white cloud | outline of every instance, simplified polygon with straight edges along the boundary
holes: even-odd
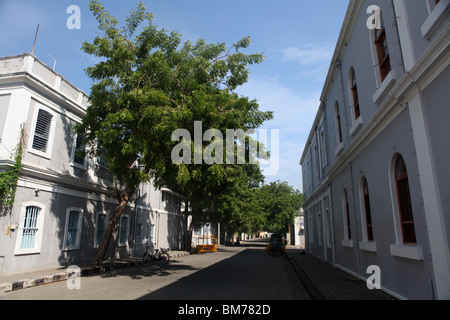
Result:
[[[334,51],[334,47],[327,45],[318,45],[311,44],[299,47],[292,46],[281,49],[282,56],[284,62],[295,62],[303,66],[307,66],[323,64],[328,64],[331,60]]]
[[[274,119],[264,124],[262,128],[280,130],[279,158],[279,172],[275,175],[267,176],[266,183],[277,180],[286,181],[296,189],[302,189],[301,170],[299,162],[306,141],[318,109],[319,103],[320,91],[314,92],[302,93],[300,89],[298,91],[283,84],[277,78],[271,78],[261,79],[251,78],[249,82],[239,89],[239,93],[250,98],[258,101],[261,111],[274,111]]]

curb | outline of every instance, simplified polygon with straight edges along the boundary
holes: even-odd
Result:
[[[23,279],[10,282],[0,283],[0,293],[5,293],[38,286],[67,280],[76,273],[76,271],[66,272],[59,272],[53,275],[43,276],[30,279]],[[140,264],[141,259],[135,259],[131,260],[122,260],[110,262],[108,261],[104,263],[103,268],[92,266],[81,267],[79,275],[81,277],[90,276],[107,273],[105,272],[131,267]],[[187,252],[170,255],[170,259],[189,255],[191,254],[188,252]]]

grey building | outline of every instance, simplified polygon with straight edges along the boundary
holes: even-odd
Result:
[[[379,1],[351,0],[345,18],[322,93],[320,106],[300,162],[302,167],[307,251],[362,279],[366,279],[371,275],[368,271],[370,266],[378,266],[381,271],[380,285],[383,290],[399,298],[410,299],[450,299],[450,170],[447,164],[450,157],[450,145],[447,140],[450,136],[450,27],[450,0],[385,0]]]
[[[116,206],[111,177],[102,158],[93,160],[80,157],[76,151],[83,147],[72,128],[74,124],[80,122],[88,106],[88,97],[32,54],[0,58],[0,171],[8,170],[14,164],[11,155],[19,142],[22,128],[25,134],[22,170],[12,210],[0,209],[0,275],[53,266],[79,264],[91,261],[105,230],[109,214]],[[183,246],[187,218],[184,214],[184,206],[182,197],[167,189],[157,190],[150,184],[144,184],[138,187],[136,200],[128,205],[121,217],[118,229],[110,243],[106,258],[116,258],[142,255],[145,250],[145,242],[148,238],[157,247],[167,247],[178,250]]]

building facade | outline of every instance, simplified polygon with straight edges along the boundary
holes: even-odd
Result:
[[[72,129],[73,125],[80,122],[88,106],[88,96],[31,54],[0,58],[0,171],[8,170],[13,164],[11,156],[20,140],[22,128],[24,132],[23,168],[20,176],[12,210],[0,209],[0,275],[53,266],[80,264],[91,261],[103,236],[110,212],[117,206],[111,177],[102,158],[93,160],[80,157],[81,141]],[[143,184],[138,187],[135,201],[126,207],[107,253],[107,259],[142,255],[145,250],[145,243],[148,238],[156,246],[179,250],[183,248],[187,218],[184,214],[184,203],[181,196],[166,189],[157,190],[150,184]]]
[[[321,96],[321,103],[300,162],[302,166],[306,233],[306,249],[313,254],[363,279],[367,279],[369,266],[378,266],[381,271],[381,289],[397,297],[407,299],[450,299],[450,170],[447,164],[450,154],[450,145],[446,140],[450,135],[450,0],[385,0],[381,1],[351,0],[346,15]]]

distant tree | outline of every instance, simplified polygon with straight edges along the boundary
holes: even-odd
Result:
[[[263,57],[260,53],[247,55],[241,52],[250,45],[250,38],[243,38],[228,49],[225,44],[208,44],[203,40],[199,40],[194,44],[188,41],[183,44],[179,33],[158,29],[153,23],[153,16],[147,12],[141,0],[128,17],[124,28],[117,28],[118,21],[108,13],[98,0],[91,0],[89,6],[98,22],[98,28],[102,34],[96,37],[92,43],[84,42],[82,48],[85,53],[99,57],[101,61],[85,70],[94,83],[91,88],[90,105],[82,122],[77,128],[77,132],[85,137],[85,143],[91,156],[101,156],[106,160],[108,169],[115,179],[117,206],[112,214],[102,241],[93,262],[98,265],[102,264],[109,242],[123,211],[140,183],[152,180],[158,186],[166,186],[185,195],[191,204],[193,217],[202,216],[215,205],[214,199],[221,194],[224,186],[232,185],[239,176],[241,168],[236,164],[199,164],[173,163],[171,151],[180,142],[171,140],[173,131],[180,128],[186,129],[194,138],[194,121],[201,121],[203,132],[211,128],[220,130],[233,129],[255,129],[265,121],[272,118],[272,113],[259,111],[257,102],[238,95],[233,91],[248,80],[248,65],[262,62]],[[198,146],[192,141],[192,160],[208,149],[210,142],[203,142]],[[144,20],[147,24],[138,35],[132,39],[137,29]],[[240,146],[236,141],[236,149]]]
[[[294,189],[285,182],[276,181],[261,187],[258,191],[258,198],[260,201],[260,205],[262,213],[265,217],[265,226],[264,230],[270,232],[286,232],[288,224],[293,223],[295,215],[298,212],[302,205],[303,197],[300,191]]]

